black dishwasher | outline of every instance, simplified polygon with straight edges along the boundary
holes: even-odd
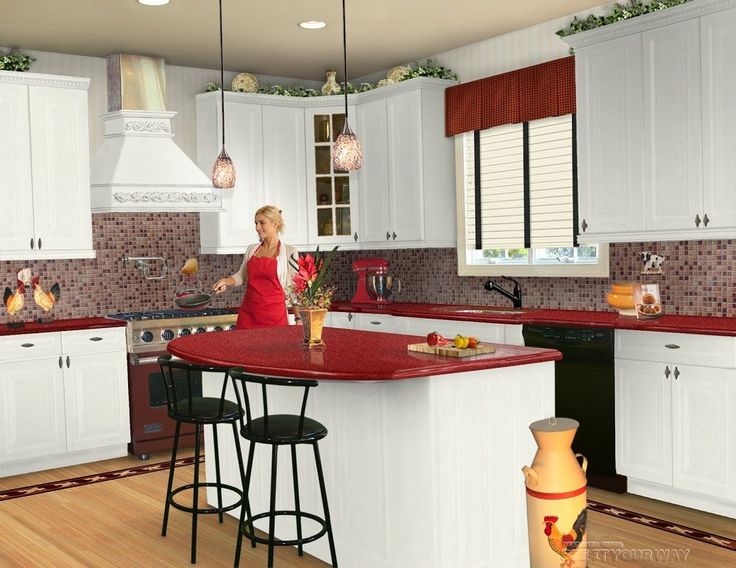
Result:
[[[588,460],[587,480],[590,486],[620,493],[626,492],[626,477],[616,474],[615,467],[615,422],[613,330],[540,325],[523,325],[523,334],[525,346],[557,349],[564,357],[555,363],[555,416],[576,419],[580,425],[573,444],[574,451],[583,454]]]

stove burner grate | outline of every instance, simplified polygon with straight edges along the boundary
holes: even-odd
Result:
[[[236,314],[238,310],[235,308],[209,308],[197,311],[177,310],[163,310],[139,312],[124,312],[108,314],[107,318],[128,321],[153,320],[199,317],[207,317]]]

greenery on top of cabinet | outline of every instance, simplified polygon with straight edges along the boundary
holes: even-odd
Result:
[[[16,50],[0,56],[0,70],[24,72],[29,70],[32,64],[37,59]]]
[[[644,3],[640,0],[630,0],[629,5],[616,4],[612,7],[610,13],[604,16],[597,16],[592,14],[583,19],[579,19],[575,16],[568,27],[562,29],[557,31],[556,34],[562,37],[593,29],[638,16],[665,9],[689,2],[691,0],[656,0]]]

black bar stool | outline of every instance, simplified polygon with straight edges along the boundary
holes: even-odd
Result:
[[[327,435],[327,429],[320,423],[305,416],[306,407],[309,389],[318,386],[317,380],[266,377],[251,375],[239,369],[231,369],[230,374],[235,385],[236,399],[245,409],[245,422],[241,419],[241,436],[250,442],[245,479],[245,498],[247,506],[255,446],[256,443],[271,445],[270,511],[253,515],[248,507],[242,507],[234,566],[239,567],[242,539],[244,535],[251,540],[252,546],[257,542],[268,544],[268,567],[272,568],[274,546],[298,546],[298,555],[303,556],[303,545],[316,540],[326,534],[329,542],[332,566],[338,567],[323,472],[318,445],[318,441]],[[313,449],[325,518],[300,510],[296,447],[301,444],[310,444]],[[291,446],[291,456],[295,503],[295,510],[276,510],[276,489],[278,448],[282,445]],[[304,391],[299,414],[269,414],[267,390],[268,386],[285,387],[302,387]],[[274,536],[276,516],[295,516],[297,538],[289,540],[278,539]],[[248,390],[248,383],[260,385],[263,416],[253,419],[251,412],[251,400]],[[269,538],[256,536],[253,522],[263,518],[269,518]],[[320,529],[315,535],[302,536],[302,518],[308,518],[320,525]]]
[[[178,360],[174,361],[170,355],[165,355],[158,358],[162,375],[165,382],[168,416],[176,422],[174,442],[169,473],[162,529],[162,536],[166,536],[169,511],[170,506],[192,514],[191,563],[196,563],[197,519],[200,514],[218,514],[219,522],[223,523],[223,513],[235,509],[243,503],[244,492],[238,487],[223,483],[220,476],[219,453],[217,430],[217,424],[231,424],[240,468],[241,487],[245,486],[245,477],[237,425],[242,421],[243,411],[240,405],[225,399],[225,392],[230,381],[227,369],[192,364]],[[181,423],[195,424],[195,457],[193,482],[172,490]],[[212,425],[216,481],[203,483],[199,481],[199,468],[201,448],[201,433],[205,425]],[[220,373],[223,377],[220,398],[202,396],[202,372]],[[214,487],[217,491],[217,507],[201,508],[198,503],[200,487]],[[188,506],[176,502],[175,497],[178,493],[192,489],[192,505]],[[235,502],[224,507],[222,497],[223,489],[237,495]],[[249,509],[246,496],[244,509]]]

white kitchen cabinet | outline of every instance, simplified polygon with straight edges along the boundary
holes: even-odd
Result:
[[[18,335],[0,337],[0,475],[5,476],[126,455],[130,437],[125,336],[124,328],[101,329]]]
[[[736,109],[731,103],[736,77],[732,60],[736,42],[736,1],[702,0],[564,38],[576,52],[580,243],[731,238],[736,227],[736,197],[732,189],[736,183],[736,167],[731,157],[736,149]]]
[[[453,82],[425,79],[417,82],[404,82],[364,94],[357,107],[359,130],[366,141],[364,164],[358,174],[360,193],[360,225],[359,242],[375,244],[377,248],[394,248],[410,246],[452,246],[456,244],[455,219],[446,213],[454,208],[454,155],[452,139],[444,136],[444,89]]]
[[[246,246],[257,241],[254,225],[254,212],[266,203],[264,188],[263,142],[263,117],[261,105],[251,104],[236,93],[226,93],[225,108],[226,114],[225,147],[233,162],[236,173],[236,184],[234,189],[222,189],[223,212],[200,212],[200,245],[202,254],[244,254]],[[209,93],[196,96],[197,129],[197,150],[198,166],[209,175],[222,146],[220,93]]]
[[[354,316],[354,323],[355,329],[366,331],[371,331],[387,333],[408,334],[408,321],[411,318],[398,317],[387,314],[357,313]]]
[[[700,32],[698,18],[656,28],[642,33],[644,86],[644,153],[643,172],[645,192],[642,204],[645,215],[645,227],[647,231],[662,231],[686,229],[698,231],[695,221],[697,215],[703,216],[702,189],[702,158],[700,57]]]
[[[309,236],[310,244],[322,246],[353,244],[359,239],[358,196],[359,191],[356,172],[343,172],[334,170],[331,156],[335,140],[342,130],[345,118],[344,106],[339,103],[343,98],[332,96],[308,101],[315,106],[305,107],[306,156],[306,178]],[[349,120],[355,123],[355,105],[348,106]],[[362,142],[361,132],[356,132],[359,138]],[[323,106],[327,104],[340,106]]]
[[[617,330],[615,359],[616,371],[616,471],[629,477],[629,492],[660,499],[729,516],[736,516],[736,362],[736,338],[668,333]]]
[[[577,145],[578,159],[580,241],[597,243],[605,234],[643,231],[644,226],[642,191],[642,125],[643,117],[642,84],[642,54],[641,39],[639,35],[624,37],[576,50]]]
[[[63,258],[93,258],[89,176],[89,144],[87,94],[90,79],[0,71],[0,130],[3,134],[0,144],[0,184],[3,188],[3,206],[0,210],[0,260],[58,259]]]
[[[733,95],[736,91],[736,66],[733,59],[736,52],[736,8],[701,17],[701,52],[703,167],[703,218],[707,215],[709,222],[708,229],[714,232],[725,228],[733,236],[732,228],[736,226],[736,193],[733,188],[736,183],[736,133],[736,110],[733,103]]]
[[[325,326],[346,329],[355,329],[355,315],[351,312],[343,312],[329,311],[326,317]]]

